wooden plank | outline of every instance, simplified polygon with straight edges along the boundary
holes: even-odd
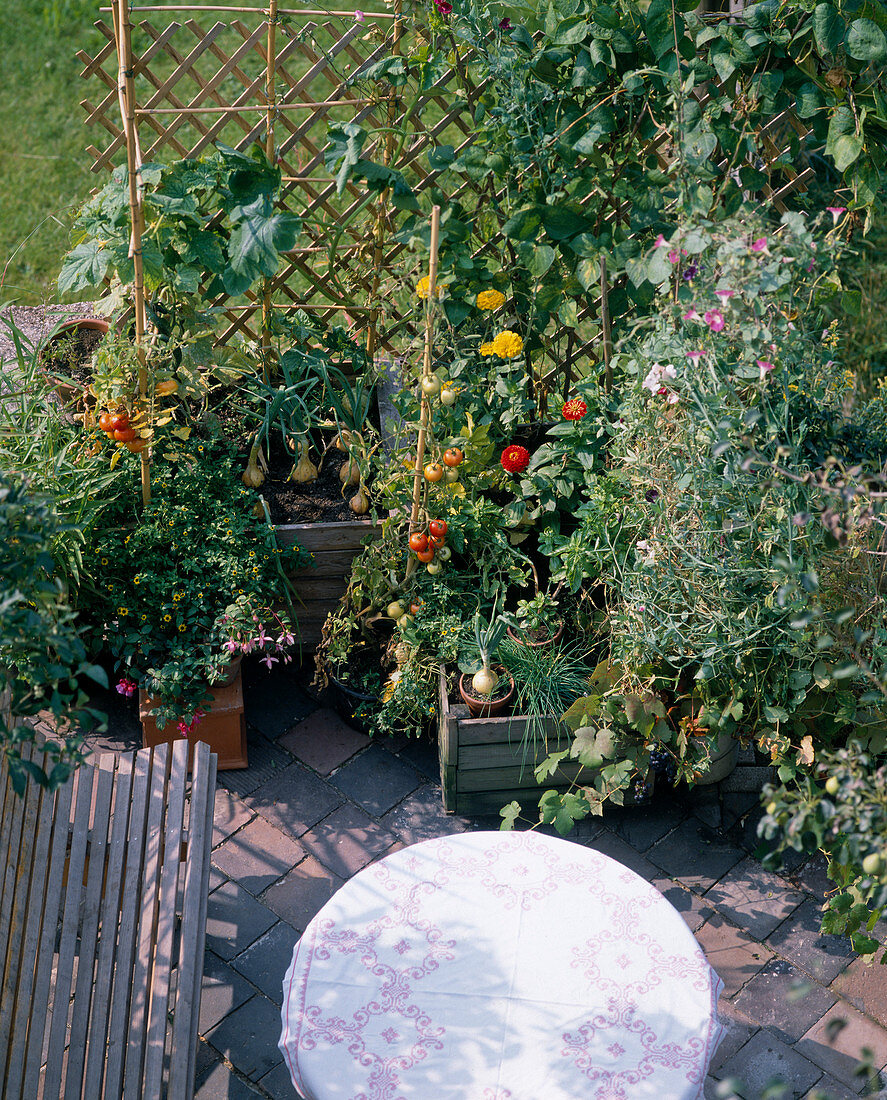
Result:
[[[519,802],[525,815],[534,820],[538,818],[538,799],[544,789],[558,789],[549,787],[537,788],[536,792],[531,792],[522,787],[497,791],[459,792],[453,809],[459,815],[497,815],[502,808],[513,801]]]
[[[528,721],[525,716],[512,716],[510,717],[477,719],[465,718],[458,719],[458,740],[460,748],[465,745],[520,744],[527,731]],[[537,739],[548,735],[548,741],[553,744],[558,740],[554,719],[536,723]]]
[[[550,753],[568,747],[569,741],[565,739],[560,745],[553,741],[549,742],[549,748],[545,749],[539,745],[535,750],[528,744],[526,754],[520,742],[504,744],[459,745],[457,764],[460,772],[466,771],[524,765],[531,770]]]
[[[466,771],[458,769],[457,785],[459,793],[488,790],[493,791],[523,788],[541,794],[544,790],[558,787],[558,782],[547,782],[541,785],[535,782],[533,767],[529,764],[522,769],[519,763],[515,765]],[[558,773],[567,780],[579,775],[582,767],[575,763],[564,763]],[[569,784],[558,779],[563,787]]]
[[[88,765],[83,765],[76,771],[75,780],[76,787],[70,855],[69,854],[61,934],[53,990],[53,1004],[46,1061],[44,1097],[55,1097],[60,1095],[75,951],[78,935],[80,904],[86,855],[94,769]],[[51,936],[53,925],[49,925],[43,932]]]
[[[44,1038],[47,1025],[55,941],[62,898],[74,784],[72,778],[56,792],[52,805],[52,836],[42,924],[40,934],[32,1003],[31,1022],[26,1046],[24,1082],[21,1095],[25,1100],[38,1096],[38,1083],[43,1056]]]
[[[4,833],[0,850],[0,857],[3,861],[0,867],[3,876],[0,900],[0,943],[7,944],[8,940],[14,901],[19,874],[18,862],[26,802],[25,797],[14,794],[7,804],[7,819],[3,821]]]
[[[347,578],[340,575],[336,577],[301,578],[293,582],[294,588],[306,608],[312,603],[324,603],[329,607],[335,606],[347,587]]]
[[[9,902],[9,925],[5,936],[0,939],[0,955],[5,963],[0,984],[0,1078],[6,1080],[9,1070],[3,1071],[7,1063],[13,1017],[19,986],[29,976],[23,966],[22,949],[25,933],[29,901],[29,893],[35,870],[39,873],[37,854],[40,839],[37,834],[42,789],[30,779],[20,801],[22,825],[19,849],[7,868],[13,872],[13,894],[3,902]],[[38,765],[43,763],[39,754],[33,753]]]
[[[65,1100],[80,1100],[89,1023],[100,915],[113,790],[113,763],[102,762],[100,757],[99,765],[94,771],[94,789],[93,820],[90,836],[87,875],[81,913],[82,923],[77,978],[69,1043],[66,1079]]]
[[[351,567],[355,557],[359,551],[352,548],[323,550],[314,551],[315,556],[314,561],[311,565],[301,569],[288,571],[288,575],[298,584],[302,578],[309,579],[313,578],[330,577],[344,578],[350,574]]]
[[[117,1098],[122,1095],[125,1043],[128,1036],[130,995],[132,986],[133,959],[137,935],[143,858],[148,808],[151,749],[136,753],[132,791],[132,801],[126,844],[126,862],[119,911],[119,926],[116,962],[114,968],[110,1005],[104,1095]]]
[[[292,524],[280,525],[275,528],[275,536],[279,546],[284,547],[297,543],[310,552],[347,549],[359,550],[365,538],[378,536],[381,527],[368,520],[351,521],[310,524]]]
[[[132,797],[134,759],[132,754],[123,754],[116,761],[116,769],[109,850],[102,903],[101,920],[102,934],[99,949],[93,996],[94,1008],[90,1023],[83,1095],[87,1098],[103,1095],[102,1090],[106,1052],[108,1048],[108,1022],[111,1004],[113,975],[116,961],[117,931],[120,920],[122,889]],[[99,767],[114,770],[115,758],[109,754],[99,758]]]
[[[202,977],[215,791],[216,758],[205,743],[197,743],[194,753],[185,868],[179,958],[167,1096],[189,1100],[193,1094],[197,1046],[197,1031]]]
[[[35,1020],[42,1020],[42,1013],[32,1013],[32,1001],[37,965],[37,956],[43,932],[43,918],[45,899],[45,887],[49,864],[49,856],[52,833],[54,797],[51,791],[40,789],[41,801],[35,827],[35,837],[27,913],[21,950],[21,967],[18,981],[14,1020],[10,1020],[12,1037],[5,1074],[5,1095],[11,1099],[20,1097],[25,1064],[25,1051],[29,1027],[33,1026]],[[8,1008],[4,1005],[0,1010],[0,1021],[6,1015]],[[6,1051],[7,1045],[4,1040],[0,1045],[0,1056]]]
[[[167,1017],[176,915],[177,883],[179,871],[188,767],[189,743],[181,740],[172,746],[169,778],[164,787],[165,809],[163,824],[163,852],[159,886],[156,937],[153,952],[153,972],[148,1010],[144,1072],[136,1084],[137,1090],[130,1093],[136,1100],[143,1095],[147,1097],[161,1097],[164,1052],[167,1030]]]
[[[143,870],[139,886],[137,939],[132,975],[132,986],[128,1022],[129,1033],[125,1056],[123,1100],[136,1100],[140,1096],[148,1014],[148,1003],[153,975],[153,951],[157,930],[157,905],[160,877],[163,815],[168,791],[169,769],[172,755],[167,744],[156,746],[152,754],[149,784],[147,825],[144,835],[144,853]]]

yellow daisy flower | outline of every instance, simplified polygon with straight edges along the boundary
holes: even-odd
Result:
[[[479,351],[480,355],[485,356],[492,356],[497,354],[493,341],[481,344]]]
[[[476,302],[477,308],[486,311],[494,311],[499,309],[505,304],[505,296],[499,291],[495,289],[488,289],[481,292],[477,295]]]

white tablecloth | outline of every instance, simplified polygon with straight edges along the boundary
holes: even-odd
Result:
[[[721,984],[679,914],[653,887],[619,863],[575,843],[534,833],[474,832],[415,844],[373,864],[348,881],[314,918],[297,945],[283,987],[281,1047],[297,1091],[306,1100],[688,1100],[701,1096],[709,1061],[720,1035],[715,1008]]]

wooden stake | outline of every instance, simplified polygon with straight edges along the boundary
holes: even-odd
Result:
[[[135,322],[135,341],[139,367],[139,405],[141,410],[148,412],[148,377],[145,345],[146,315],[142,247],[144,224],[141,197],[142,186],[140,177],[141,159],[137,130],[131,26],[127,0],[113,0],[114,26],[118,57],[118,94],[126,143],[131,226],[130,255],[133,261],[133,291]],[[150,447],[141,451],[141,488],[143,505],[147,506],[151,498],[150,463]]]
[[[609,309],[607,268],[606,260],[602,257],[600,261],[600,309],[603,357],[605,366],[604,387],[604,393],[610,393],[612,389],[613,374],[612,365],[612,338],[611,321]]]
[[[267,103],[265,152],[269,163],[275,164],[276,152],[274,138],[274,121],[276,110],[276,88],[275,84],[276,56],[277,0],[270,0],[267,14],[268,26],[266,66],[266,86],[265,90]],[[272,280],[266,276],[263,281],[262,336],[262,354],[263,376],[266,383],[270,380],[271,370],[271,315]]]
[[[425,301],[424,347],[422,370],[422,380],[431,375],[434,322],[434,310],[436,298],[436,282],[438,259],[440,215],[440,206],[432,207],[430,252],[428,278],[428,295]],[[427,433],[430,420],[430,401],[422,389],[420,379],[421,409],[414,472],[414,485],[412,507],[410,521],[410,532],[417,531],[421,498],[424,460]],[[410,558],[407,569],[407,577],[415,570],[416,558]]]

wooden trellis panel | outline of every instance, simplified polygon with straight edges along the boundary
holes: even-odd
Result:
[[[350,220],[367,195],[351,184],[339,195],[324,163],[328,122],[356,120],[372,132],[385,126],[394,93],[382,86],[376,96],[362,99],[347,79],[354,73],[397,50],[399,19],[391,12],[367,13],[365,22],[356,22],[351,12],[288,11],[269,34],[269,13],[260,7],[250,12],[171,5],[166,12],[158,8],[131,9],[140,17],[134,28],[133,66],[143,162],[198,156],[219,141],[243,151],[265,137],[269,104],[266,94],[269,45],[273,41],[273,136],[284,180],[281,205],[305,218],[305,234],[267,287],[276,306],[305,307],[327,322],[352,312],[354,320],[375,314],[377,348],[402,354],[404,343],[416,335],[410,315],[388,294],[382,310],[379,297],[413,267],[402,244],[376,235],[388,218],[378,202],[372,205],[373,216]],[[119,115],[114,31],[106,21],[95,24],[105,40],[94,56],[80,51],[84,77],[97,86],[94,98],[81,101],[89,123],[105,131],[103,146],[89,145],[95,173],[109,171],[124,159],[126,140]],[[450,70],[423,95],[425,108],[437,118],[428,131],[412,134],[395,165],[418,193],[438,185],[437,174],[420,163],[429,146],[445,139],[461,152],[471,141],[472,125],[467,106],[447,92],[458,74]],[[561,346],[567,343],[573,361],[596,356],[599,302],[582,309],[579,331],[558,330],[548,342],[547,365],[539,373],[549,379],[557,372]],[[220,341],[240,335],[259,340],[262,317],[262,297],[251,293],[244,304],[219,295],[212,303],[227,319]],[[770,124],[765,146],[770,164],[780,155],[779,140],[787,125],[804,133],[796,119],[784,114]],[[778,207],[789,191],[802,187],[811,170],[798,174],[780,165],[787,182],[766,194]],[[465,178],[449,196],[470,205],[472,194],[481,199],[477,184]],[[384,137],[373,137],[363,150],[366,158],[385,161]],[[485,243],[479,251],[493,253],[505,244],[501,237]],[[664,135],[645,150],[661,157]]]

